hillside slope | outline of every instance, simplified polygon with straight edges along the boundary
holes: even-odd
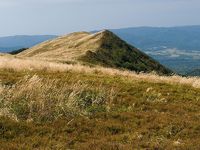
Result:
[[[148,74],[137,74],[133,72],[101,67],[92,67],[51,62],[35,60],[30,58],[26,59],[20,59],[4,56],[0,58],[0,141],[1,149],[9,150],[22,149],[56,149],[63,150],[69,149],[82,150],[113,150],[146,149],[200,149],[200,78],[186,78],[175,76],[160,76]]]
[[[128,44],[122,40],[110,31],[105,30],[100,32],[93,34],[85,32],[79,32],[70,34],[66,36],[60,37],[54,40],[48,41],[38,45],[23,52],[17,56],[24,57],[32,57],[44,59],[53,60],[77,63],[77,62],[86,63],[92,65],[94,64],[109,67],[120,68],[124,68],[138,72],[144,71],[145,72],[150,72],[154,71],[160,74],[169,74],[172,72],[145,54],[140,51],[136,48]]]

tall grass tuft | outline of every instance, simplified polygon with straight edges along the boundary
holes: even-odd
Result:
[[[89,115],[96,112],[103,111],[108,111],[106,106],[109,106],[109,101],[113,100],[114,96],[113,89],[107,89],[102,86],[94,87],[85,83],[78,81],[71,83],[63,83],[58,79],[43,79],[36,75],[31,76],[25,76],[24,79],[18,82],[14,86],[0,87],[0,115],[8,117],[17,121],[19,120],[34,121],[51,121],[63,117],[72,117],[78,115]]]

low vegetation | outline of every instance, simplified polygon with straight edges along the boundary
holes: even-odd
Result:
[[[9,54],[14,55],[18,54],[28,49],[29,48],[19,48],[21,49],[11,51],[10,53],[9,51]]]
[[[0,140],[1,149],[109,149],[107,150],[124,149],[200,149],[200,112],[199,108],[200,104],[200,79],[196,77],[190,78],[175,76],[170,77],[160,76],[153,74],[137,74],[133,72],[99,67],[90,67],[77,64],[64,64],[31,59],[19,59],[10,56],[0,58]]]

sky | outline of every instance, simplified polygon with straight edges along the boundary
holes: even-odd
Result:
[[[0,0],[0,36],[21,35],[45,35],[49,34],[54,35],[61,35],[76,31],[88,31],[104,29],[108,29],[143,26],[157,26],[161,27],[171,26],[194,25],[200,25],[200,0]]]

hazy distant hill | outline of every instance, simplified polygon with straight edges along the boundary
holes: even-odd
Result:
[[[83,62],[91,65],[95,65],[93,64],[104,66],[118,68],[124,68],[135,71],[140,72],[140,71],[149,72],[155,71],[162,74],[168,74],[172,72],[136,48],[128,44],[122,40],[110,31],[105,30],[105,31],[98,32],[93,34],[86,32],[78,32],[74,33],[64,36],[42,43],[31,48],[18,54],[18,56],[25,57],[35,57],[45,59],[57,60],[76,63],[77,62]]]
[[[166,48],[164,47],[170,48],[174,48],[186,50],[196,50],[200,51],[200,26],[184,26],[182,27],[140,27],[132,28],[116,29],[112,30],[112,31],[131,44],[133,44],[138,47],[143,49],[147,49],[155,47],[159,48]]]
[[[129,43],[134,45],[142,50],[163,64],[176,71],[176,72],[184,74],[190,70],[192,70],[198,66],[200,66],[200,26],[185,26],[183,27],[159,27],[142,27],[134,28],[116,29],[112,30],[113,32]]]
[[[192,71],[187,73],[187,75],[192,76],[200,76],[200,67],[199,69],[195,69]]]
[[[29,36],[25,35],[21,35],[19,36],[12,36],[4,37],[0,37],[0,52],[9,52],[14,50],[18,50],[18,49],[31,47],[44,41],[55,38],[57,36],[53,35],[39,35]]]

